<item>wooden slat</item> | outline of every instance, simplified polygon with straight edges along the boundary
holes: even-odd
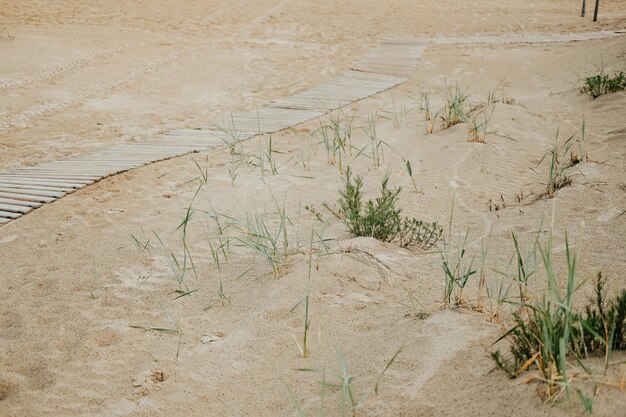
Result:
[[[40,188],[15,185],[8,186],[0,185],[0,192],[4,194],[9,193],[15,193],[35,196],[42,197],[49,197],[60,198],[66,194],[70,193],[70,191],[58,191],[47,189],[40,189]]]
[[[68,180],[70,181],[77,180],[96,181],[102,178],[101,176],[87,175],[64,174],[60,173],[48,172],[36,172],[20,170],[7,173],[0,173],[0,178],[11,178],[15,177],[26,178],[39,178],[59,180]]]
[[[71,182],[73,183],[68,182],[58,181],[59,182],[54,181],[23,179],[0,178],[0,183],[3,184],[33,185],[55,188],[70,189],[79,189],[84,187],[87,183]]]
[[[0,210],[0,218],[16,219],[22,216],[22,214],[18,213],[4,211]]]
[[[34,209],[31,207],[26,206],[9,204],[3,203],[0,202],[0,211],[10,212],[15,213],[26,214],[31,211]]]
[[[58,185],[82,187],[94,183],[94,180],[86,179],[77,180],[61,179],[56,179],[43,175],[38,176],[16,175],[0,175],[0,181],[5,182],[41,185],[51,185],[56,186]]]
[[[4,204],[8,204],[21,206],[25,206],[35,208],[41,207],[44,204],[40,202],[25,201],[9,198],[7,198],[0,196],[0,203]]]
[[[4,218],[0,217],[0,225],[4,225],[9,223],[10,221],[11,223],[11,219]]]
[[[8,199],[12,199],[26,202],[30,202],[38,204],[41,203],[48,203],[52,202],[57,199],[54,197],[35,195],[31,195],[22,193],[18,190],[12,190],[10,191],[0,191],[0,197]]]

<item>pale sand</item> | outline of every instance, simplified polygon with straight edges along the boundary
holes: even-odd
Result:
[[[524,384],[492,369],[491,345],[511,321],[491,322],[485,313],[435,308],[441,299],[443,277],[438,255],[412,252],[368,239],[351,239],[344,226],[321,208],[322,201],[335,202],[342,181],[336,166],[328,166],[323,145],[312,150],[306,136],[319,126],[315,121],[273,136],[279,175],[261,177],[258,169],[242,168],[233,186],[228,175],[230,156],[225,148],[194,155],[207,170],[209,182],[194,200],[194,207],[244,218],[246,211],[274,211],[273,195],[284,202],[292,221],[290,246],[302,246],[287,273],[277,279],[267,274],[268,267],[245,248],[233,246],[228,262],[216,273],[205,236],[215,236],[215,228],[199,210],[191,223],[188,240],[199,278],[188,270],[187,285],[199,291],[174,301],[177,284],[169,266],[170,252],[181,256],[180,223],[197,187],[186,183],[200,174],[188,155],[109,178],[0,228],[0,416],[96,415],[295,415],[285,384],[289,385],[310,416],[319,406],[318,374],[294,371],[298,368],[326,368],[329,380],[337,373],[335,344],[344,350],[360,404],[357,415],[404,416],[457,415],[580,415],[580,408],[543,405],[535,384]],[[30,165],[119,143],[143,139],[168,129],[206,125],[216,118],[298,92],[341,73],[385,37],[454,36],[584,32],[626,27],[624,1],[603,1],[599,24],[580,18],[577,1],[451,1],[318,1],[201,2],[188,1],[27,2],[3,2],[0,13],[16,40],[0,40],[0,169]],[[574,184],[559,191],[556,201],[556,255],[563,266],[565,229],[573,236],[586,223],[581,279],[602,270],[612,290],[625,288],[626,187],[626,93],[616,93],[593,100],[578,93],[578,76],[588,74],[602,59],[609,68],[625,70],[626,36],[610,39],[562,44],[518,45],[431,45],[408,83],[350,107],[357,127],[366,124],[369,109],[378,109],[377,134],[389,144],[382,167],[376,167],[364,156],[348,161],[372,196],[389,166],[392,184],[405,187],[399,202],[407,214],[446,224],[455,193],[454,231],[470,230],[470,252],[479,256],[481,240],[489,250],[489,266],[503,265],[512,252],[511,230],[525,238],[549,217],[555,200],[534,201],[533,195],[515,205],[515,194],[541,194],[547,166],[535,167],[552,144],[558,126],[562,140],[577,132],[585,115],[589,160],[572,171]],[[464,124],[426,136],[415,101],[423,87],[430,90],[437,110],[446,84],[461,86],[478,103],[505,78],[513,105],[496,104],[486,145],[468,142]],[[301,207],[313,203],[330,224],[323,230],[333,254],[315,258],[312,277],[310,357],[301,359],[296,342],[302,334],[303,309],[290,310],[304,295],[307,271],[307,246],[311,225],[321,232],[323,225]],[[594,405],[595,415],[624,416],[625,392],[603,387]],[[178,336],[135,329],[128,326],[170,326],[164,311],[179,319],[182,336],[177,360]],[[399,128],[386,118],[394,106],[413,110]],[[411,314],[409,291],[432,313],[420,319]],[[339,415],[338,392],[326,393],[326,415]],[[399,347],[402,351],[380,382],[378,396],[371,393],[379,374]],[[422,194],[415,194],[401,157],[411,161]],[[504,210],[490,213],[486,203],[502,196],[510,205]],[[222,307],[216,294],[220,279],[233,304]],[[300,153],[310,154],[310,171],[297,164]],[[153,245],[150,251],[139,251],[132,235]],[[355,129],[354,145],[365,146],[367,137]],[[165,381],[151,381],[152,370],[164,371]],[[260,143],[255,138],[245,147],[256,152]]]

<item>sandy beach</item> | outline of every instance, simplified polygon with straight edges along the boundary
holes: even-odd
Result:
[[[200,1],[0,1],[0,144],[0,171],[28,167],[122,144],[141,142],[174,129],[198,129],[230,114],[251,110],[310,88],[342,74],[385,39],[422,39],[429,42],[409,80],[330,114],[271,135],[259,135],[232,148],[225,145],[114,175],[44,206],[0,228],[0,416],[463,416],[565,416],[585,414],[576,390],[547,399],[533,369],[514,379],[496,367],[490,353],[508,346],[494,343],[513,325],[515,287],[504,272],[513,270],[513,232],[525,251],[552,235],[558,283],[565,285],[567,248],[582,236],[575,308],[582,309],[593,293],[593,278],[601,271],[610,295],[626,289],[626,91],[611,93],[594,99],[580,91],[583,80],[603,66],[608,73],[626,70],[626,33],[626,1],[602,1],[598,23],[580,15],[580,2],[500,0],[436,1]],[[386,177],[390,188],[403,187],[396,202],[404,215],[441,225],[445,237],[430,249],[410,248],[350,233],[345,223],[333,215],[349,166],[353,176],[362,176],[364,198],[376,198]],[[572,374],[572,385],[593,397],[594,416],[626,416],[626,353],[615,350],[605,371],[602,354],[585,359],[590,373]],[[457,306],[444,303],[443,252],[462,242],[474,271]],[[261,220],[279,244],[278,267],[251,248],[251,234]],[[577,160],[565,172],[570,183],[546,197],[550,154],[557,148],[563,161]],[[514,40],[523,35],[587,34],[593,31],[611,34],[601,38],[571,42],[520,43]],[[337,120],[351,129],[348,145],[330,155],[321,132]],[[445,98],[455,90],[463,94],[469,118],[445,127]],[[531,299],[539,299],[546,286],[541,257],[535,252],[535,274],[527,286]],[[477,43],[491,36],[511,42]],[[307,329],[307,355],[303,351],[303,328]],[[341,388],[351,374],[349,395]]]

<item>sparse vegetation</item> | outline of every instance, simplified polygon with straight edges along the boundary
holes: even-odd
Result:
[[[274,154],[278,153],[273,147],[272,135],[271,134],[266,142],[265,140],[265,147],[262,146],[262,140],[259,135],[259,147],[258,154],[254,156],[256,161],[251,164],[260,169],[262,175],[268,172],[272,175],[278,174],[278,171]]]
[[[545,397],[554,397],[563,392],[568,393],[575,378],[570,359],[575,359],[577,364],[584,369],[583,359],[598,352],[604,354],[606,367],[611,350],[626,348],[625,330],[626,308],[626,290],[609,302],[606,297],[602,275],[598,273],[595,286],[595,297],[581,315],[574,310],[575,297],[582,284],[578,276],[582,240],[580,236],[574,248],[565,235],[565,249],[566,267],[565,290],[560,290],[558,272],[553,253],[553,241],[551,233],[545,245],[536,244],[530,252],[539,251],[543,263],[547,287],[542,297],[534,302],[521,293],[518,308],[513,314],[514,326],[503,335],[496,343],[505,338],[510,342],[510,354],[507,359],[498,351],[493,352],[492,356],[497,366],[514,378],[536,366],[538,373],[528,379],[545,383]],[[530,275],[521,260],[519,248],[515,239],[516,255],[518,262],[518,272],[523,279],[515,278],[520,284]],[[584,403],[592,401],[576,389]]]
[[[303,304],[304,310],[304,322],[302,340],[298,345],[301,355],[304,358],[308,357],[309,352],[307,340],[311,322],[310,311],[310,304],[311,282],[313,254],[313,239],[315,232],[312,228],[311,232],[309,245],[308,270],[305,293],[304,297],[292,308],[292,312],[301,304]]]
[[[368,125],[363,127],[364,132],[366,133],[370,141],[371,158],[374,166],[380,166],[384,159],[384,149],[383,147],[384,143],[378,136],[376,128],[376,115],[371,109],[368,113]]]
[[[444,275],[444,285],[443,304],[447,306],[459,306],[465,302],[463,291],[470,278],[477,273],[474,264],[475,258],[468,255],[466,248],[469,231],[455,237],[455,241],[452,241],[452,237],[449,233],[448,239],[443,239],[443,247],[440,253]]]
[[[572,180],[566,171],[575,164],[570,154],[570,161],[567,161],[567,157],[572,147],[575,135],[570,136],[563,145],[559,145],[558,141],[559,131],[557,128],[557,131],[554,143],[551,150],[540,160],[539,165],[547,158],[549,163],[548,176],[545,193],[540,196],[542,197],[553,198],[556,194],[558,190],[572,183]]]
[[[358,176],[353,180],[349,168],[345,174],[344,189],[340,191],[340,196],[336,210],[325,204],[326,208],[330,210],[335,216],[345,222],[353,236],[364,236],[373,237],[379,240],[387,242],[397,241],[402,247],[418,247],[427,250],[437,243],[442,233],[442,229],[435,223],[428,223],[417,219],[406,217],[401,217],[401,210],[396,207],[397,200],[402,188],[389,189],[388,184],[389,178],[385,177],[382,182],[380,196],[373,200],[369,199],[365,204],[362,190],[363,182],[362,178]]]
[[[327,163],[330,165],[339,165],[340,172],[343,172],[343,162],[344,156],[352,154],[352,145],[351,141],[352,135],[352,128],[354,117],[349,115],[341,109],[335,112],[331,112],[328,123],[322,123],[320,120],[320,125],[317,131],[321,134],[322,140],[327,153]]]
[[[550,397],[568,388],[569,381],[567,359],[567,355],[571,350],[573,330],[576,318],[573,309],[574,296],[581,284],[576,282],[581,246],[580,238],[573,252],[566,235],[566,251],[567,271],[566,288],[563,293],[560,288],[553,253],[552,236],[545,246],[539,248],[545,269],[547,289],[542,298],[533,303],[521,303],[521,308],[513,314],[515,326],[502,336],[501,339],[508,338],[510,342],[511,360],[504,359],[498,350],[491,355],[498,366],[514,378],[535,364],[539,371],[537,379],[546,383],[546,396]]]
[[[605,68],[603,65],[599,67],[600,73],[592,76],[585,77],[583,86],[581,88],[581,92],[589,95],[594,99],[602,95],[620,91],[626,89],[626,75],[624,72],[620,71],[611,76],[605,72]]]
[[[413,174],[413,170],[410,161],[406,159],[404,159],[405,168],[410,178],[415,192],[419,194],[421,193],[418,188]]]
[[[487,105],[492,104],[500,103],[509,105],[513,105],[517,102],[515,99],[508,96],[506,92],[506,88],[510,86],[503,78],[498,84],[494,90],[489,91],[487,99]],[[498,97],[497,90],[500,90],[500,97]]]
[[[160,333],[169,334],[174,334],[178,336],[178,340],[176,354],[176,359],[178,359],[180,354],[180,350],[183,333],[183,327],[179,319],[175,316],[173,312],[168,309],[164,306],[160,306],[168,322],[169,326],[151,326],[133,325],[129,325],[130,328],[140,329],[146,331],[152,331]]]
[[[420,108],[424,113],[424,121],[426,134],[432,134],[434,129],[435,123],[439,115],[439,111],[433,115],[431,112],[430,95],[430,90],[426,91],[422,90],[420,97]]]
[[[575,329],[575,334],[577,341],[577,354],[586,356],[590,353],[604,351],[607,358],[610,350],[626,349],[626,290],[622,290],[618,295],[611,299],[607,299],[607,292],[605,288],[605,280],[601,272],[596,275],[594,290],[594,297],[590,299],[583,313],[578,316],[580,323]]]
[[[392,97],[392,110],[385,110],[381,112],[381,118],[389,120],[392,122],[394,128],[399,129],[403,124],[408,127],[408,115],[412,110],[408,109],[404,103],[399,109],[394,97]]]
[[[274,276],[278,276],[285,272],[289,264],[292,253],[289,246],[287,227],[289,221],[287,217],[284,205],[280,206],[277,202],[276,206],[278,213],[278,224],[274,225],[268,221],[266,215],[257,213],[246,213],[246,219],[245,224],[238,224],[237,227],[243,232],[243,236],[237,239],[242,245],[251,249],[264,260],[271,268]]]
[[[468,141],[480,143],[486,143],[486,138],[489,133],[488,126],[493,110],[489,116],[485,115],[486,108],[482,108],[474,113],[465,114],[464,121],[467,127]]]
[[[331,408],[332,405],[327,404],[327,394],[335,392],[338,393],[338,410],[333,415],[354,417],[358,415],[358,410],[361,405],[370,398],[379,394],[382,379],[401,353],[402,349],[397,349],[386,363],[384,368],[381,372],[377,374],[372,388],[364,390],[358,393],[354,385],[355,377],[349,369],[346,356],[342,348],[339,344],[335,344],[335,353],[338,367],[338,371],[333,372],[330,379],[326,377],[328,373],[325,368],[318,369],[312,368],[300,368],[295,370],[300,372],[315,373],[319,374],[321,379],[318,382],[320,389],[319,407],[316,414],[322,416],[329,415],[326,408]],[[288,395],[299,416],[305,416],[306,414],[295,394],[289,385],[285,384],[287,389]]]
[[[462,122],[466,116],[469,96],[465,94],[462,90],[455,86],[455,87],[447,90],[445,97],[445,101],[444,108],[440,116],[442,123],[442,129],[445,129]]]

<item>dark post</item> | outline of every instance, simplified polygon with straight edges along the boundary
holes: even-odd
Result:
[[[596,0],[595,5],[593,21],[596,22],[597,20],[599,8],[599,0]]]
[[[586,0],[582,0],[582,6],[581,17],[585,17],[586,11]]]

